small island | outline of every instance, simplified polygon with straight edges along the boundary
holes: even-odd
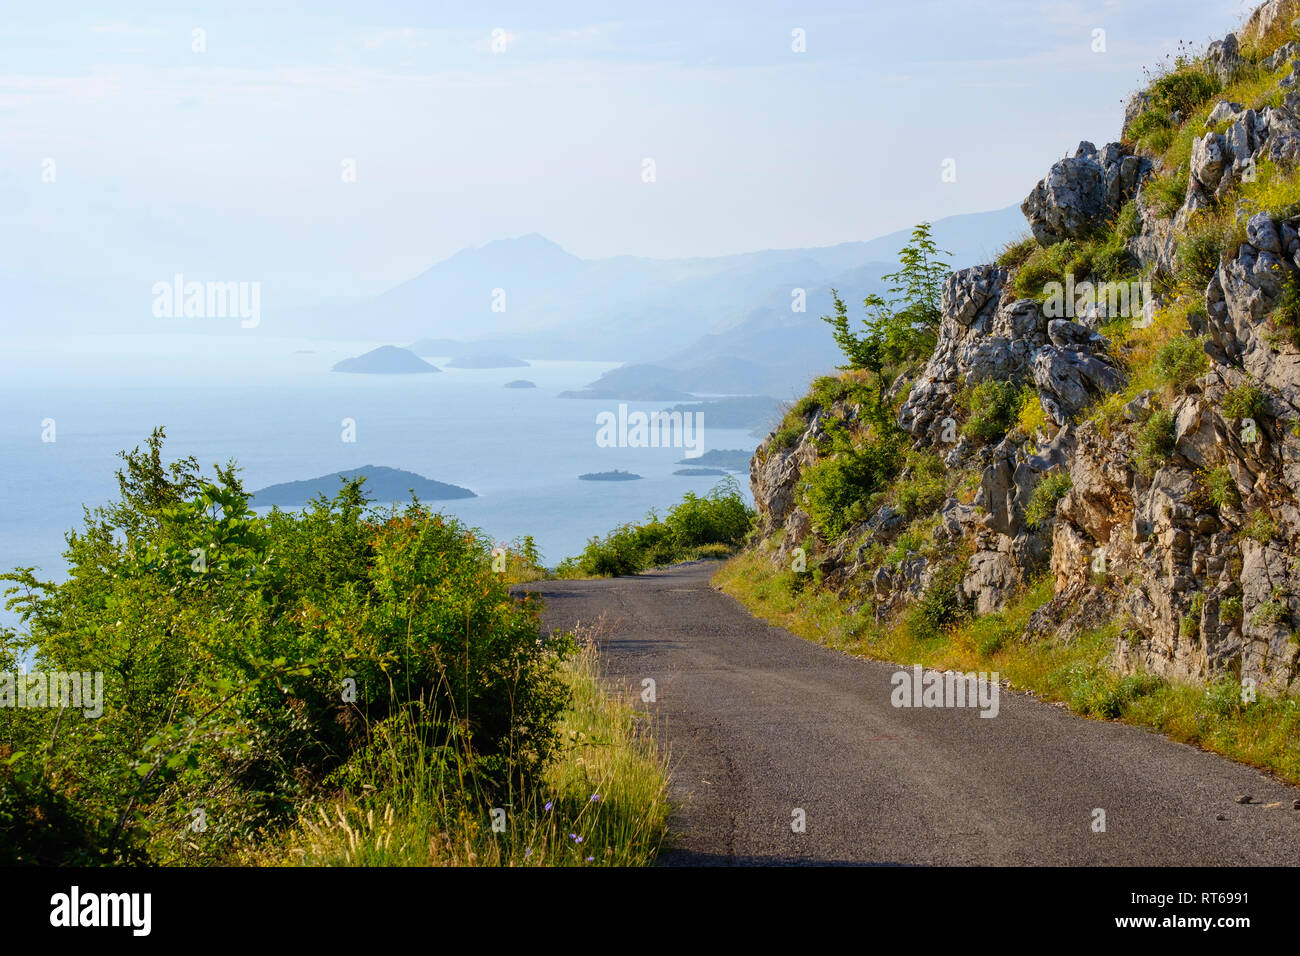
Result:
[[[520,359],[508,356],[500,355],[477,354],[457,357],[446,363],[446,367],[462,369],[490,369],[520,367],[528,367],[530,363]]]
[[[729,473],[721,469],[711,468],[685,468],[674,471],[673,474],[677,476],[725,476]]]
[[[590,473],[580,475],[578,480],[591,481],[622,481],[641,480],[642,476],[628,472],[615,469],[615,470],[606,472]]]
[[[749,470],[753,452],[739,449],[730,449],[726,450],[711,450],[698,457],[679,460],[676,464],[698,466],[710,466],[736,472],[744,472]]]
[[[360,356],[343,360],[335,364],[332,369],[336,372],[366,374],[413,374],[436,373],[441,370],[422,359],[409,350],[393,346],[382,346]]]
[[[535,388],[537,387],[535,383],[531,381],[523,379],[518,379],[505,383],[504,388]]]
[[[343,481],[359,477],[364,477],[363,491],[371,501],[383,504],[408,500],[413,492],[421,501],[450,500],[478,497],[475,493],[465,488],[429,479],[413,472],[382,466],[367,465],[359,469],[329,474],[311,479],[275,484],[254,492],[250,503],[254,506],[300,507],[321,494],[330,499],[337,493]]]

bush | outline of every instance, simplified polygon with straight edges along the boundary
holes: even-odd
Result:
[[[947,471],[941,459],[936,455],[920,453],[910,453],[906,460],[905,477],[899,479],[894,485],[893,496],[895,506],[909,518],[931,514],[945,500]]]
[[[968,417],[962,428],[962,434],[980,443],[995,443],[1004,437],[1014,421],[1020,399],[1020,386],[1009,380],[986,379],[962,394],[958,402],[968,410]]]
[[[1022,390],[1017,405],[1018,409],[1016,424],[1026,435],[1032,436],[1036,434],[1038,430],[1046,427],[1048,423],[1047,415],[1042,406],[1036,387],[1031,384],[1026,384]]]
[[[1220,265],[1221,258],[1230,240],[1219,223],[1213,219],[1208,219],[1202,214],[1196,214],[1185,234],[1180,237],[1175,252],[1175,261],[1177,276],[1187,287],[1203,290],[1208,284]]]
[[[1184,638],[1190,640],[1199,634],[1202,614],[1205,602],[1204,595],[1198,593],[1191,601],[1188,612],[1184,614],[1180,622],[1180,635]]]
[[[891,433],[885,436],[873,438],[856,447],[844,445],[831,457],[821,459],[804,471],[802,486],[803,497],[812,522],[822,536],[828,540],[838,539],[849,527],[867,516],[867,498],[885,487],[897,474],[903,462],[901,434]]]
[[[1275,539],[1279,533],[1279,525],[1267,510],[1261,508],[1254,511],[1242,529],[1243,536],[1263,544],[1267,543]]]
[[[1160,409],[1151,415],[1138,433],[1135,463],[1140,473],[1149,478],[1172,456],[1175,446],[1175,422],[1172,413],[1166,409]]]
[[[1178,335],[1161,345],[1154,356],[1153,369],[1159,381],[1181,391],[1185,389],[1209,369],[1209,358],[1205,351],[1204,338],[1190,338]]]
[[[1267,399],[1261,390],[1250,384],[1244,384],[1226,392],[1222,402],[1222,414],[1227,420],[1260,419],[1266,414],[1268,406]]]
[[[1138,116],[1131,125],[1128,132],[1130,137],[1140,148],[1155,153],[1163,153],[1172,144],[1174,127],[1167,111],[1156,109],[1149,109]]]
[[[1058,503],[1069,491],[1072,486],[1072,481],[1068,472],[1057,470],[1044,475],[1036,485],[1026,506],[1024,516],[1026,525],[1031,529],[1037,529],[1054,516]]]
[[[1288,621],[1290,617],[1289,607],[1285,601],[1273,597],[1260,604],[1251,617],[1251,624],[1256,627],[1269,626]]]
[[[745,503],[735,479],[729,476],[702,498],[688,491],[682,501],[670,509],[665,522],[674,548],[682,552],[705,545],[717,544],[732,546],[739,545],[748,533],[753,523],[754,513]]]
[[[1297,282],[1296,273],[1289,271],[1283,282],[1283,293],[1281,301],[1271,316],[1271,320],[1283,334],[1283,339],[1296,348],[1300,348],[1300,283]]]
[[[652,513],[643,524],[626,524],[600,537],[591,537],[581,555],[565,560],[557,570],[561,574],[576,572],[586,576],[609,577],[634,574],[651,567],[727,553],[743,542],[753,524],[754,512],[745,502],[735,478],[729,476],[703,497],[689,491],[662,521]]]
[[[539,775],[557,745],[557,721],[568,696],[558,668],[569,647],[560,639],[540,643],[536,607],[513,600],[501,575],[492,572],[491,540],[413,501],[403,509],[369,510],[360,479],[344,483],[333,499],[318,497],[301,513],[253,514],[232,463],[206,479],[192,458],[164,466],[158,429],[145,449],[123,454],[118,501],[88,513],[84,532],[68,534],[69,579],[59,584],[39,582],[27,568],[6,576],[29,635],[36,671],[102,672],[104,712],[98,719],[60,719],[60,711],[0,709],[0,737],[10,751],[0,773],[0,827],[22,826],[35,800],[42,818],[59,820],[67,841],[50,840],[31,862],[210,862],[296,814],[362,751],[372,727],[418,708],[431,741],[481,794],[499,794]],[[204,809],[209,826],[202,834],[189,830],[192,808]],[[81,846],[82,856],[66,856],[68,844]]]
[[[1148,96],[1155,109],[1168,113],[1179,112],[1185,121],[1191,112],[1214,96],[1221,87],[1217,77],[1201,65],[1181,58],[1175,64],[1174,69],[1155,80],[1148,91]]]
[[[937,569],[922,595],[909,611],[907,621],[910,632],[918,639],[925,639],[936,636],[968,615],[969,609],[959,588],[965,572],[965,562],[957,561],[943,566]]]
[[[1085,281],[1103,282],[1119,280],[1128,275],[1134,266],[1134,261],[1127,251],[1123,237],[1115,230],[1089,239],[1081,240],[1068,239],[1048,247],[1034,250],[1024,262],[1013,281],[1014,290],[1021,297],[1044,301],[1048,295],[1047,287],[1051,282],[1065,285],[1067,275],[1072,275],[1076,285]]]
[[[1203,473],[1202,481],[1205,494],[1209,502],[1217,509],[1223,509],[1239,505],[1241,500],[1236,481],[1231,472],[1226,466],[1218,466],[1207,473]]]
[[[1221,602],[1219,615],[1221,621],[1232,622],[1241,622],[1244,612],[1242,596],[1235,595],[1226,598]]]

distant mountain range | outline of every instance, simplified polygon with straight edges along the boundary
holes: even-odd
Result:
[[[528,358],[615,360],[628,364],[595,383],[585,397],[676,401],[703,394],[767,395],[787,399],[802,393],[809,379],[828,370],[841,359],[820,316],[832,311],[831,288],[854,306],[870,293],[884,292],[881,276],[897,269],[897,253],[908,241],[910,230],[870,240],[817,248],[763,251],[715,258],[660,260],[626,256],[583,261],[537,233],[462,251],[375,299],[331,315],[315,315],[314,333],[343,338],[363,327],[369,334],[407,343],[419,355],[503,354]],[[1002,244],[1025,231],[1023,215],[1015,206],[994,212],[951,217],[934,222],[933,235],[955,269],[993,258]]]
[[[536,233],[465,249],[379,296],[307,309],[277,302],[268,288],[257,335],[380,341],[425,356],[460,359],[477,356],[616,361],[631,367],[590,385],[593,396],[624,399],[675,400],[721,394],[766,395],[788,400],[802,393],[809,379],[841,361],[820,315],[830,313],[833,287],[855,308],[867,294],[884,291],[881,276],[897,269],[897,254],[910,237],[907,230],[870,240],[823,247],[761,251],[720,257],[666,260],[629,256],[585,260]],[[250,334],[237,321],[153,319],[137,284],[45,283],[14,276],[6,291],[7,312],[40,315],[45,326],[69,332],[150,331],[160,326],[218,334]],[[955,269],[992,259],[1003,243],[1024,233],[1025,223],[1018,207],[935,220],[932,233]]]

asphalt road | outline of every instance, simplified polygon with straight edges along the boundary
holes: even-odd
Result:
[[[1000,688],[998,716],[984,719],[976,708],[892,706],[896,666],[849,657],[758,621],[733,599],[710,586],[717,562],[698,562],[630,578],[539,582],[525,586],[545,598],[547,630],[604,621],[603,666],[608,678],[652,714],[659,740],[668,753],[676,811],[672,823],[672,847],[661,856],[662,865],[942,864],[1022,865],[1223,865],[1300,863],[1300,790],[1247,767],[1131,726],[1081,719],[1056,706]],[[645,679],[654,680],[655,702],[640,702]],[[805,828],[795,832],[801,809]]]

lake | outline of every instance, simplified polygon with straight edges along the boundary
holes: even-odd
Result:
[[[95,506],[116,497],[117,451],[143,444],[154,425],[167,427],[166,459],[194,455],[206,469],[234,458],[248,490],[373,464],[398,468],[468,488],[480,497],[432,504],[503,542],[531,533],[549,566],[580,551],[588,538],[657,509],[661,514],[689,490],[705,494],[721,478],[673,476],[685,449],[599,446],[596,419],[600,412],[617,412],[617,402],[557,398],[563,390],[580,388],[621,363],[538,361],[527,368],[451,369],[428,375],[356,375],[330,372],[333,363],[387,343],[327,342],[264,337],[253,330],[242,335],[102,336],[47,338],[28,336],[8,339],[0,355],[0,444],[5,456],[0,481],[0,568],[37,565],[41,577],[62,579],[63,533],[82,524],[82,505]],[[710,430],[706,416],[702,449],[754,448],[757,440],[745,430]],[[619,469],[645,476],[641,481],[578,481],[578,474]],[[629,410],[651,412],[673,403],[628,402]],[[503,384],[522,377],[538,384],[536,389],[506,389]],[[356,442],[343,442],[343,419],[355,420]],[[53,420],[55,442],[42,442],[45,420]],[[0,610],[0,623],[14,625],[16,616]],[[749,476],[737,476],[747,498]]]

